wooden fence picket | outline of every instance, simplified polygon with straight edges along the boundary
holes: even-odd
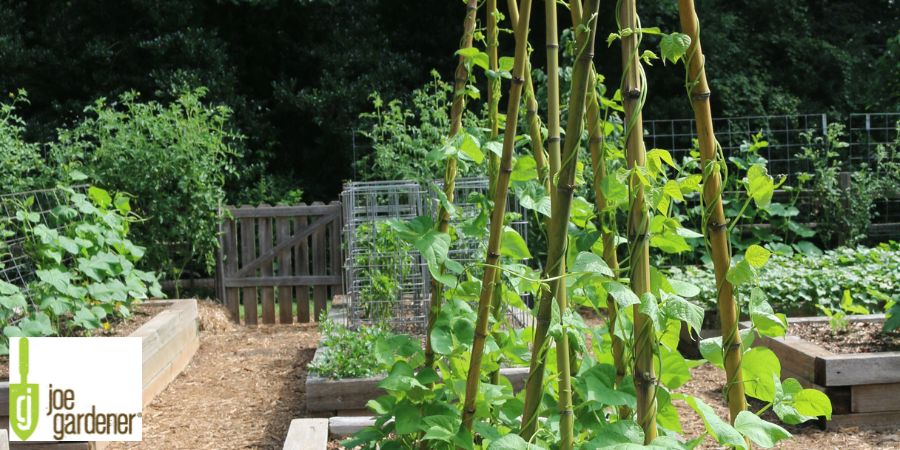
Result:
[[[222,225],[221,246],[217,263],[222,269],[217,272],[217,290],[224,293],[224,301],[234,321],[240,321],[240,313],[242,309],[246,325],[292,323],[295,302],[298,322],[309,322],[316,319],[326,308],[328,297],[342,292],[341,207],[339,201],[328,204],[317,202],[310,205],[301,204],[288,206],[230,207]],[[312,315],[310,309],[310,289],[314,303]]]

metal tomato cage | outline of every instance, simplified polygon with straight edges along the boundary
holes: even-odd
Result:
[[[378,323],[382,323],[399,332],[422,334],[426,329],[431,290],[431,279],[426,262],[412,245],[402,241],[388,225],[390,219],[409,220],[423,215],[436,219],[442,182],[437,181],[423,185],[415,181],[375,181],[371,182],[350,182],[345,184],[341,195],[344,229],[344,288],[349,299],[346,316],[347,325],[353,327]],[[476,201],[480,195],[487,195],[488,183],[487,178],[463,178],[456,181],[454,195],[458,214],[454,219],[454,225],[478,215],[479,206]],[[486,239],[455,239],[450,250],[450,258],[471,269],[485,255]],[[506,209],[519,215],[510,225],[527,240],[527,222],[523,210],[511,195]],[[528,311],[509,311],[507,317],[520,326],[528,322]]]

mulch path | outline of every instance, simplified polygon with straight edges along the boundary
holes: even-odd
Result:
[[[790,325],[789,334],[798,336],[805,340],[813,342],[834,353],[843,354],[900,351],[900,330],[887,333],[882,332],[883,322],[859,322],[850,321],[845,328],[840,330],[833,330],[828,323],[794,323]]]
[[[291,420],[305,416],[305,389],[306,367],[315,352],[318,335],[314,324],[262,326],[258,328],[233,325],[224,309],[217,304],[205,301],[200,303],[201,346],[189,365],[143,412],[143,442],[115,443],[108,449],[192,449],[281,449]]]

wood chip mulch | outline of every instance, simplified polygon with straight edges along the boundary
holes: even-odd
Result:
[[[200,301],[201,346],[187,368],[143,412],[143,442],[114,443],[109,450],[131,449],[197,449],[282,449],[291,419],[305,417],[305,389],[306,367],[314,354],[318,338],[315,324],[262,326],[255,328],[231,324],[225,311],[218,304]]]
[[[900,330],[887,333],[882,332],[883,322],[849,322],[844,329],[834,330],[826,323],[794,323],[790,325],[789,334],[798,336],[805,340],[813,342],[834,353],[843,354],[900,351]]]

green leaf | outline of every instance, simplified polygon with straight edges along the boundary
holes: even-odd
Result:
[[[698,398],[690,396],[685,396],[685,402],[694,409],[703,420],[707,430],[714,439],[721,444],[741,449],[746,449],[746,443],[740,433],[727,422],[718,417],[713,409]]]
[[[461,155],[464,155],[468,159],[478,164],[482,163],[484,159],[484,155],[476,138],[466,132],[459,149]]]
[[[106,209],[112,205],[112,198],[107,191],[102,189],[95,186],[90,186],[88,190],[88,196],[94,203],[97,206],[101,209]]]
[[[699,349],[703,358],[719,368],[724,369],[722,339],[721,337],[702,339],[699,344]]]
[[[534,158],[529,155],[518,157],[514,165],[512,173],[510,175],[510,181],[523,182],[537,179],[538,175],[536,162]]]
[[[674,296],[669,296],[663,305],[663,312],[669,317],[686,322],[691,328],[698,331],[701,330],[704,317],[704,309],[680,297]]]
[[[745,259],[756,269],[762,268],[768,261],[772,253],[768,250],[758,245],[754,244],[748,247],[745,253]]]
[[[529,443],[517,434],[508,434],[489,444],[488,450],[537,450],[539,447]]]
[[[755,347],[744,353],[741,366],[745,387],[746,394],[750,396],[766,402],[772,402],[775,398],[775,386],[773,380],[773,374],[780,375],[781,371],[781,366],[777,357],[773,351],[764,347]]]
[[[764,292],[758,288],[754,288],[751,292],[749,309],[751,320],[753,324],[761,335],[765,336],[774,337],[784,336],[787,328],[787,321],[785,317],[777,315],[767,301]]]
[[[421,411],[419,407],[407,401],[405,401],[398,404],[394,409],[393,414],[395,418],[395,431],[399,434],[408,434],[418,432],[421,419]]]
[[[700,288],[695,285],[681,280],[669,279],[668,281],[674,293],[682,297],[687,298],[691,298],[696,296],[700,294]]]
[[[749,169],[744,182],[748,195],[752,198],[758,208],[765,208],[771,201],[774,192],[775,186],[773,178],[768,175],[766,167],[760,164],[754,164]]]
[[[509,227],[505,227],[502,235],[501,248],[501,255],[517,260],[530,259],[531,255],[525,242],[521,235],[513,229]]]
[[[816,417],[823,416],[830,421],[832,413],[832,406],[829,398],[822,392],[815,389],[804,389],[794,396],[794,407],[799,413],[807,416]]]
[[[791,434],[786,430],[779,426],[765,421],[750,411],[741,411],[735,419],[734,428],[743,435],[747,437],[756,444],[764,448],[771,448],[778,442],[784,439],[790,438]]]
[[[726,279],[736,287],[754,280],[756,277],[756,271],[746,258],[730,268],[726,275]]]
[[[577,256],[575,262],[572,267],[572,272],[582,272],[600,275],[607,277],[614,277],[615,275],[602,258],[594,253],[588,252],[580,252]]]
[[[604,282],[603,285],[609,295],[613,297],[620,308],[625,308],[641,302],[635,293],[628,287],[618,282],[612,281]]]
[[[452,353],[453,349],[452,333],[448,321],[437,321],[431,332],[431,345],[434,352],[443,355],[448,355]]]
[[[676,64],[679,59],[683,57],[690,46],[691,42],[691,38],[685,34],[676,32],[671,34],[664,34],[660,41],[660,47],[662,58]]]

